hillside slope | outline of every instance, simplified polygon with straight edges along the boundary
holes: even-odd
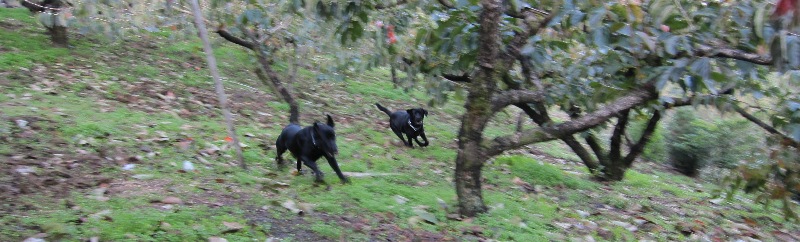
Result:
[[[288,107],[257,82],[247,52],[218,41],[215,47],[245,153],[250,170],[239,170],[225,141],[226,134],[198,41],[168,41],[161,33],[112,43],[89,37],[74,36],[72,49],[52,49],[33,18],[21,9],[0,9],[0,166],[0,214],[0,241],[18,241],[30,237],[72,241],[99,240],[196,241],[217,237],[233,241],[276,239],[284,241],[432,241],[463,240],[467,241],[632,240],[800,240],[797,224],[785,223],[776,208],[750,204],[744,196],[727,202],[710,195],[718,187],[678,175],[656,164],[640,163],[621,183],[607,184],[593,182],[572,155],[556,142],[515,151],[495,160],[485,168],[484,195],[491,211],[477,218],[458,218],[452,178],[461,105],[453,101],[441,107],[427,107],[426,130],[432,144],[425,148],[407,149],[388,128],[388,118],[373,105],[376,101],[392,109],[405,109],[426,104],[425,94],[417,89],[408,94],[392,87],[387,70],[374,70],[355,75],[341,82],[317,82],[314,70],[301,70],[293,89],[301,96],[301,124],[308,125],[330,113],[336,122],[340,167],[351,175],[352,185],[341,185],[323,160],[319,163],[332,187],[315,187],[310,172],[295,177],[290,170],[277,170],[274,161],[274,141],[287,120]],[[489,129],[492,134],[513,133],[515,111],[507,111]],[[187,162],[195,168],[185,171]]]

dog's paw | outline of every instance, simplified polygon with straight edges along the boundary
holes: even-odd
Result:
[[[304,172],[295,170],[290,173],[294,176],[299,176],[303,174],[303,173]]]
[[[342,182],[340,183],[345,184],[352,184],[350,180],[347,178],[344,179],[340,181]]]

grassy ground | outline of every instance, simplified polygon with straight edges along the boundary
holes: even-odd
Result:
[[[233,241],[276,239],[283,241],[458,240],[540,241],[545,240],[652,240],[723,239],[797,240],[798,225],[785,223],[776,208],[750,204],[743,196],[731,201],[715,200],[711,194],[718,187],[681,176],[657,164],[641,163],[627,173],[625,181],[609,184],[593,182],[574,156],[559,143],[546,143],[511,152],[498,158],[484,168],[484,197],[491,210],[476,218],[458,219],[452,177],[455,143],[461,104],[453,102],[430,108],[425,128],[432,145],[423,149],[405,149],[388,128],[388,118],[373,105],[376,101],[392,109],[405,109],[428,101],[420,90],[407,93],[392,88],[387,70],[368,71],[339,82],[317,82],[313,71],[301,70],[294,90],[301,94],[301,121],[305,126],[329,113],[336,119],[341,170],[353,173],[351,185],[340,185],[329,166],[320,163],[332,188],[312,186],[312,175],[293,176],[289,170],[275,170],[273,143],[287,119],[288,107],[255,81],[248,53],[219,41],[215,50],[224,76],[238,131],[242,136],[248,171],[238,168],[224,139],[226,135],[198,43],[147,36],[114,43],[83,37],[72,38],[73,49],[53,49],[34,20],[25,11],[0,9],[0,159],[0,213],[0,241],[16,241],[33,236],[50,240],[83,241],[93,237],[113,241],[195,241],[218,237]],[[489,136],[513,132],[516,111],[508,111],[492,122]],[[186,161],[196,169],[184,172]]]

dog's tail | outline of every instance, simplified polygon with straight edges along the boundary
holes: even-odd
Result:
[[[379,103],[375,103],[375,104],[378,108],[378,109],[391,116],[391,112],[386,108],[382,106]]]

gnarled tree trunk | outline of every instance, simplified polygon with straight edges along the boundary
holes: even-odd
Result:
[[[455,183],[459,202],[459,211],[462,216],[473,216],[486,211],[481,192],[481,169],[488,156],[487,152],[481,145],[483,138],[482,134],[493,113],[491,101],[492,97],[497,91],[497,82],[499,78],[498,63],[500,45],[499,30],[499,23],[502,10],[502,1],[496,0],[483,0],[482,4],[481,21],[479,42],[481,46],[478,53],[479,72],[475,79],[468,86],[469,94],[465,106],[466,111],[461,120],[461,126],[458,137],[459,150],[456,161]]]
[[[481,153],[478,149],[468,149],[461,149],[457,156],[455,174],[456,184],[456,188],[459,204],[459,213],[463,216],[473,217],[480,213],[485,212],[487,209],[483,200],[481,186],[481,171],[483,164],[487,157]],[[472,142],[467,142],[466,147],[473,147],[478,144]]]

